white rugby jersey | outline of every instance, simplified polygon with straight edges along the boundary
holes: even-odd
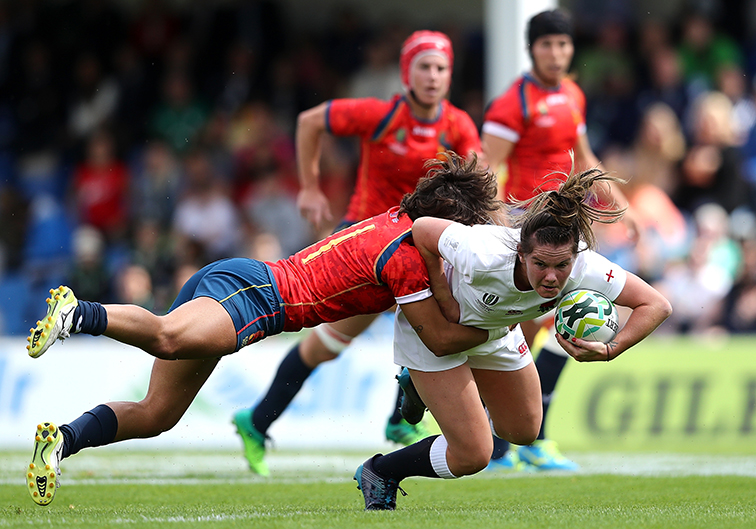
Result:
[[[613,301],[618,297],[624,287],[628,272],[594,251],[586,250],[579,252],[565,287],[557,297],[549,299],[543,298],[533,290],[519,291],[514,284],[514,273],[517,257],[516,246],[520,236],[520,230],[498,226],[484,225],[466,226],[454,223],[446,228],[439,239],[439,251],[445,261],[445,272],[453,295],[460,307],[460,319],[459,323],[484,329],[496,329],[536,318],[555,308],[565,293],[577,289],[590,289],[600,292]],[[404,348],[412,342],[425,348],[409,325],[395,325],[395,345]],[[493,341],[475,348],[467,353],[487,354],[494,351]],[[397,318],[405,319],[398,308]]]

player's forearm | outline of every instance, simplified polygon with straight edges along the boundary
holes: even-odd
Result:
[[[299,114],[296,133],[296,158],[300,185],[302,189],[317,188],[319,179],[322,136],[325,132],[324,119],[318,107]]]

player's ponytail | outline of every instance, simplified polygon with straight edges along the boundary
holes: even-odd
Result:
[[[577,252],[580,241],[584,241],[589,249],[596,249],[596,240],[592,228],[592,222],[613,223],[621,219],[627,208],[615,208],[613,203],[608,207],[603,207],[599,202],[595,193],[596,186],[607,186],[610,182],[625,183],[622,179],[612,176],[596,168],[578,173],[560,174],[566,178],[557,190],[545,191],[526,201],[514,201],[510,208],[522,212],[511,217],[513,225],[521,228],[519,248],[523,253],[531,253],[534,243],[554,245],[573,244],[574,252]]]

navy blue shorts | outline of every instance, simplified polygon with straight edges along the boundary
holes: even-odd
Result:
[[[285,313],[281,297],[270,268],[264,262],[243,258],[233,258],[213,262],[197,272],[184,284],[170,309],[171,311],[186,302],[199,297],[209,297],[221,303],[233,320],[237,335],[237,351],[243,347],[261,340],[265,337],[281,333],[284,325]]]

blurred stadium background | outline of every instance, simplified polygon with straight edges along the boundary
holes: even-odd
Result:
[[[400,89],[397,59],[402,40],[415,28],[447,31],[455,45],[454,81],[450,98],[480,125],[485,105],[528,65],[524,49],[524,21],[533,13],[557,3],[514,1],[226,1],[6,0],[0,2],[0,447],[24,449],[38,420],[68,421],[103,401],[140,398],[146,388],[151,358],[102,338],[74,337],[35,363],[24,355],[26,333],[40,315],[49,288],[68,283],[82,299],[135,304],[163,313],[187,275],[211,260],[235,254],[270,260],[287,256],[325,233],[314,233],[297,215],[293,134],[297,113],[332,97],[387,97]],[[571,366],[558,391],[548,427],[565,451],[639,451],[756,454],[756,253],[756,1],[678,0],[666,2],[572,0],[558,3],[572,12],[576,22],[576,56],[571,70],[588,97],[588,130],[593,148],[609,169],[632,179],[627,191],[643,222],[644,236],[637,248],[611,229],[601,233],[601,251],[667,293],[676,314],[648,341],[610,365]],[[336,362],[322,367],[271,432],[280,448],[381,448],[397,371],[391,360],[391,318],[385,315]],[[127,443],[136,448],[170,445],[196,449],[236,447],[230,416],[235,408],[254,404],[296,335],[274,337],[224,360],[180,425],[158,439]],[[333,139],[324,151],[323,184],[339,216],[351,190],[357,155],[353,142]]]

